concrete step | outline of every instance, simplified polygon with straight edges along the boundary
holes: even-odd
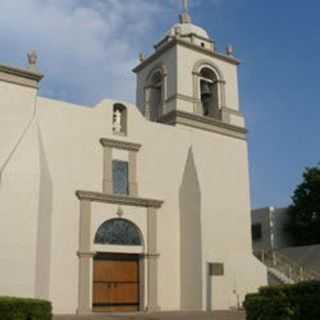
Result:
[[[246,320],[245,312],[235,311],[217,311],[213,312],[189,311],[191,312],[183,311],[178,311],[176,312],[166,312],[144,313],[117,314],[96,314],[79,316],[73,315],[64,315],[54,316],[53,320]]]

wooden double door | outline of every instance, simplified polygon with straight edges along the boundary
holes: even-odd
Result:
[[[138,311],[140,302],[139,283],[139,255],[113,254],[98,254],[94,259],[93,282],[93,310],[96,312],[121,312]]]

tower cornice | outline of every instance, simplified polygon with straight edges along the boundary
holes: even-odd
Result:
[[[176,125],[178,124],[203,130],[226,136],[243,140],[246,140],[248,131],[246,128],[234,125],[220,121],[210,117],[206,117],[199,115],[187,112],[175,110],[163,116],[159,121],[170,125]]]
[[[191,49],[202,53],[210,57],[213,57],[223,61],[228,62],[234,65],[239,65],[240,63],[241,62],[237,59],[233,57],[229,56],[198,46],[192,43],[182,40],[183,39],[174,38],[162,46],[155,52],[150,56],[146,58],[143,62],[134,68],[132,71],[136,73],[140,71],[155,60],[165,52],[175,46],[180,45]]]

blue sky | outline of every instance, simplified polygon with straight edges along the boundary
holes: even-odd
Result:
[[[242,62],[240,69],[241,110],[246,116],[249,132],[249,146],[252,206],[257,207],[273,205],[282,206],[288,205],[294,188],[300,181],[304,167],[314,165],[320,161],[319,149],[320,91],[319,83],[320,24],[319,20],[320,2],[315,0],[304,2],[296,0],[267,1],[247,0],[190,0],[193,22],[208,30],[221,52],[229,42],[235,47],[235,54]],[[181,0],[0,0],[0,44],[0,63],[23,67],[26,63],[26,53],[33,48],[37,49],[39,57],[39,68],[46,76],[41,85],[41,95],[85,105],[93,105],[104,97],[134,101],[135,89],[135,77],[130,71],[136,64],[139,52],[151,53],[152,45],[176,22]]]

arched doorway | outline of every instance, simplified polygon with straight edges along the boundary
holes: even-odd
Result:
[[[93,310],[96,312],[124,312],[139,311],[141,303],[141,281],[142,275],[140,255],[135,253],[130,253],[100,252],[94,257],[93,276]],[[95,236],[95,244],[100,245],[113,246],[126,248],[131,247],[138,247],[143,245],[142,234],[137,226],[128,220],[118,218],[109,220],[103,223],[98,229]]]

